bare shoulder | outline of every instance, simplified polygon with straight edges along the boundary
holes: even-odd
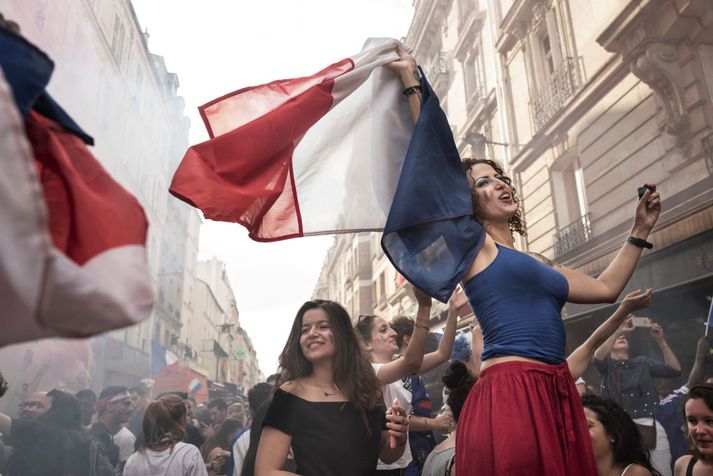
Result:
[[[467,273],[463,278],[463,283],[479,273],[490,265],[495,259],[498,253],[498,249],[496,243],[487,233],[482,247],[476,256]]]
[[[692,455],[684,455],[676,460],[674,467],[674,476],[685,476],[686,470],[690,462],[693,457]]]
[[[301,380],[303,379],[294,379],[296,380],[291,380],[284,383],[280,386],[280,390],[281,390],[288,393],[295,393],[302,387],[302,383]]]
[[[528,251],[527,254],[541,262],[546,265],[552,268],[561,269],[562,269],[562,267],[554,261],[539,253]]]
[[[625,476],[652,476],[652,472],[643,466],[637,464],[633,464],[635,465],[630,466],[628,470],[626,471]]]

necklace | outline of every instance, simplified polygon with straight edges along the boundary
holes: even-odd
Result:
[[[324,397],[326,398],[333,397],[338,395],[338,392],[327,392],[323,386],[315,382],[314,382],[310,384],[317,387],[321,390],[321,391]]]

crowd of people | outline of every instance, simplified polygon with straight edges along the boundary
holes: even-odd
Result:
[[[480,360],[484,345],[481,326],[472,327],[468,360],[451,359],[458,312],[466,301],[460,291],[451,300],[443,335],[435,352],[425,353],[430,298],[417,292],[419,307],[415,320],[401,316],[389,323],[374,315],[357,317],[354,326],[345,308],[332,301],[310,300],[299,310],[280,361],[281,373],[249,390],[246,405],[240,400],[230,404],[220,398],[198,405],[186,393],[176,392],[150,399],[144,386],[104,388],[98,395],[86,388],[73,395],[58,389],[30,393],[20,404],[17,418],[0,414],[0,475],[196,475],[225,476],[288,474],[421,475],[426,476],[463,474],[463,463],[457,463],[457,435],[465,405],[483,372]],[[602,379],[598,390],[578,391],[598,475],[707,475],[713,460],[713,382],[713,378],[704,379],[704,364],[711,345],[704,336],[698,341],[695,360],[685,384],[672,390],[659,379],[679,377],[682,368],[667,343],[662,328],[654,322],[646,329],[661,358],[629,354],[629,338],[636,329],[631,314],[651,303],[650,292],[629,294],[612,316],[592,336],[597,347],[583,343],[566,360],[571,374],[581,375],[581,361],[591,362]],[[447,410],[435,411],[420,377],[447,362],[442,378]],[[525,467],[519,474],[543,474]],[[470,458],[465,458],[466,471],[470,471]],[[8,388],[2,379],[0,394]]]

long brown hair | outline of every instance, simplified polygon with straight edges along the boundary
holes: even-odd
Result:
[[[504,182],[510,187],[512,199],[517,206],[517,210],[508,220],[509,227],[512,233],[516,232],[523,236],[526,236],[526,226],[522,216],[523,212],[520,199],[516,194],[516,190],[512,185],[512,181],[510,177],[506,175],[502,166],[493,160],[487,159],[480,159],[472,157],[461,160],[465,172],[475,181],[471,171],[472,166],[478,164],[485,164],[490,166],[495,170],[498,175],[502,176]],[[471,188],[471,194],[473,205],[474,215],[476,219],[480,221],[482,217],[480,214],[482,210],[474,188]]]
[[[141,446],[140,451],[144,451],[148,449],[156,451],[162,451],[168,448],[172,449],[175,444],[183,440],[185,435],[185,421],[187,414],[187,407],[185,402],[179,397],[175,395],[169,395],[150,403],[147,407],[144,415],[143,422],[144,441]]]
[[[379,381],[353,328],[347,311],[339,304],[333,301],[319,299],[305,302],[296,315],[290,334],[280,357],[281,376],[279,381],[284,382],[312,375],[313,369],[312,363],[304,356],[300,344],[303,316],[308,310],[321,309],[327,314],[336,349],[333,366],[333,380],[335,385],[358,410],[367,411],[383,404]]]

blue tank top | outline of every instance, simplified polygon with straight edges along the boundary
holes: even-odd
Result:
[[[509,248],[498,245],[498,253],[494,261],[486,268],[465,283],[464,290],[472,306],[483,331],[484,345],[482,360],[503,356],[518,356],[535,359],[550,364],[559,364],[565,361],[565,330],[560,311],[567,300],[569,289],[568,282],[562,274],[528,255]]]

